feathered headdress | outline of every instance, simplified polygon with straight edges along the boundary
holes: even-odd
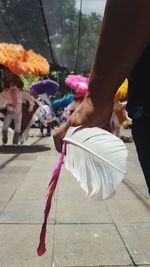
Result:
[[[74,99],[74,95],[72,94],[70,94],[68,95],[53,101],[52,105],[54,109],[55,108],[65,107],[68,106]]]
[[[57,91],[59,87],[59,84],[56,82],[50,79],[46,79],[48,80],[43,80],[33,83],[32,84],[30,88],[31,89],[29,89],[32,94],[39,95],[46,94],[50,96],[50,95],[54,95]]]
[[[75,90],[77,94],[80,94],[80,96],[84,96],[86,94],[88,87],[89,79],[88,77],[84,77],[80,75],[68,75],[68,76],[65,81],[65,84],[71,88],[71,89]]]
[[[21,74],[26,75],[24,74],[32,73],[33,75],[46,74],[49,72],[50,65],[49,64],[45,58],[31,50],[25,50],[22,45],[11,44],[5,43],[1,43],[0,46],[0,64],[3,65],[9,69],[9,70],[15,74]]]

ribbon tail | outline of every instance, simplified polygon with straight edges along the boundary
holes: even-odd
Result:
[[[47,222],[45,221],[42,226],[40,237],[40,241],[39,245],[37,249],[37,252],[38,256],[42,256],[46,251],[45,239],[46,235],[46,226]]]
[[[45,204],[45,209],[44,213],[45,213],[44,219],[44,223],[43,223],[40,235],[40,240],[39,245],[37,249],[37,252],[38,256],[42,256],[46,251],[45,238],[46,240],[46,231],[47,221],[49,213],[51,207],[51,203],[53,195],[55,191],[56,186],[58,181],[61,169],[61,167],[63,163],[64,156],[65,154],[66,144],[64,144],[62,150],[62,152],[58,161],[53,171],[52,177],[50,182],[49,185],[49,191],[47,197],[46,206]]]

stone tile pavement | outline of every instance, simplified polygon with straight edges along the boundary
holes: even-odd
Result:
[[[63,168],[53,202],[47,229],[47,251],[45,255],[41,257],[36,256],[36,250],[39,240],[39,236],[41,225],[43,221],[43,213],[48,184],[53,167],[57,159],[58,155],[54,148],[51,138],[40,138],[36,136],[38,130],[32,129],[31,131],[34,137],[30,137],[24,147],[12,147],[11,145],[4,147],[0,147],[0,267],[71,267],[125,266],[129,266],[150,267],[150,199],[147,191],[142,172],[137,159],[135,148],[133,143],[127,145],[129,153],[127,171],[126,177],[113,197],[105,201],[99,201],[90,199],[86,199],[85,195],[72,175]]]

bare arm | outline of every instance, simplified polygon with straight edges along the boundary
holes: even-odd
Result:
[[[150,0],[107,0],[107,2],[103,22],[102,29],[90,74],[90,79],[88,92],[80,106],[75,111],[64,125],[59,128],[54,135],[54,139],[57,150],[61,152],[62,139],[68,129],[68,125],[74,125],[72,126],[82,125],[86,127],[92,127],[96,126],[110,130],[109,129],[110,120],[112,112],[114,95],[121,84],[130,72],[146,47],[150,39]]]
[[[127,76],[130,72],[150,40],[150,0],[107,0],[103,21],[101,34],[99,40],[95,56],[91,70],[90,77],[89,91],[91,95],[97,99],[101,96],[107,95],[107,97],[113,97],[116,91]]]
[[[24,98],[27,102],[28,100],[29,106],[29,107],[28,111],[31,112],[32,112],[33,108],[35,104],[34,98],[28,93],[24,92],[23,93],[23,100]]]

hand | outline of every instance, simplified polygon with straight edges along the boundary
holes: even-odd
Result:
[[[8,112],[12,113],[16,110],[15,109],[13,106],[9,105],[7,107]]]
[[[61,152],[62,144],[62,140],[66,133],[70,125],[71,126],[77,126],[81,125],[84,127],[100,127],[109,131],[110,131],[110,122],[113,106],[113,100],[112,102],[107,100],[102,102],[99,98],[99,101],[94,102],[88,94],[87,94],[82,102],[72,114],[67,121],[63,124],[56,130],[55,131],[53,136],[54,140],[55,146],[58,152]]]
[[[33,110],[33,106],[30,106],[28,110],[28,112],[32,112]]]

